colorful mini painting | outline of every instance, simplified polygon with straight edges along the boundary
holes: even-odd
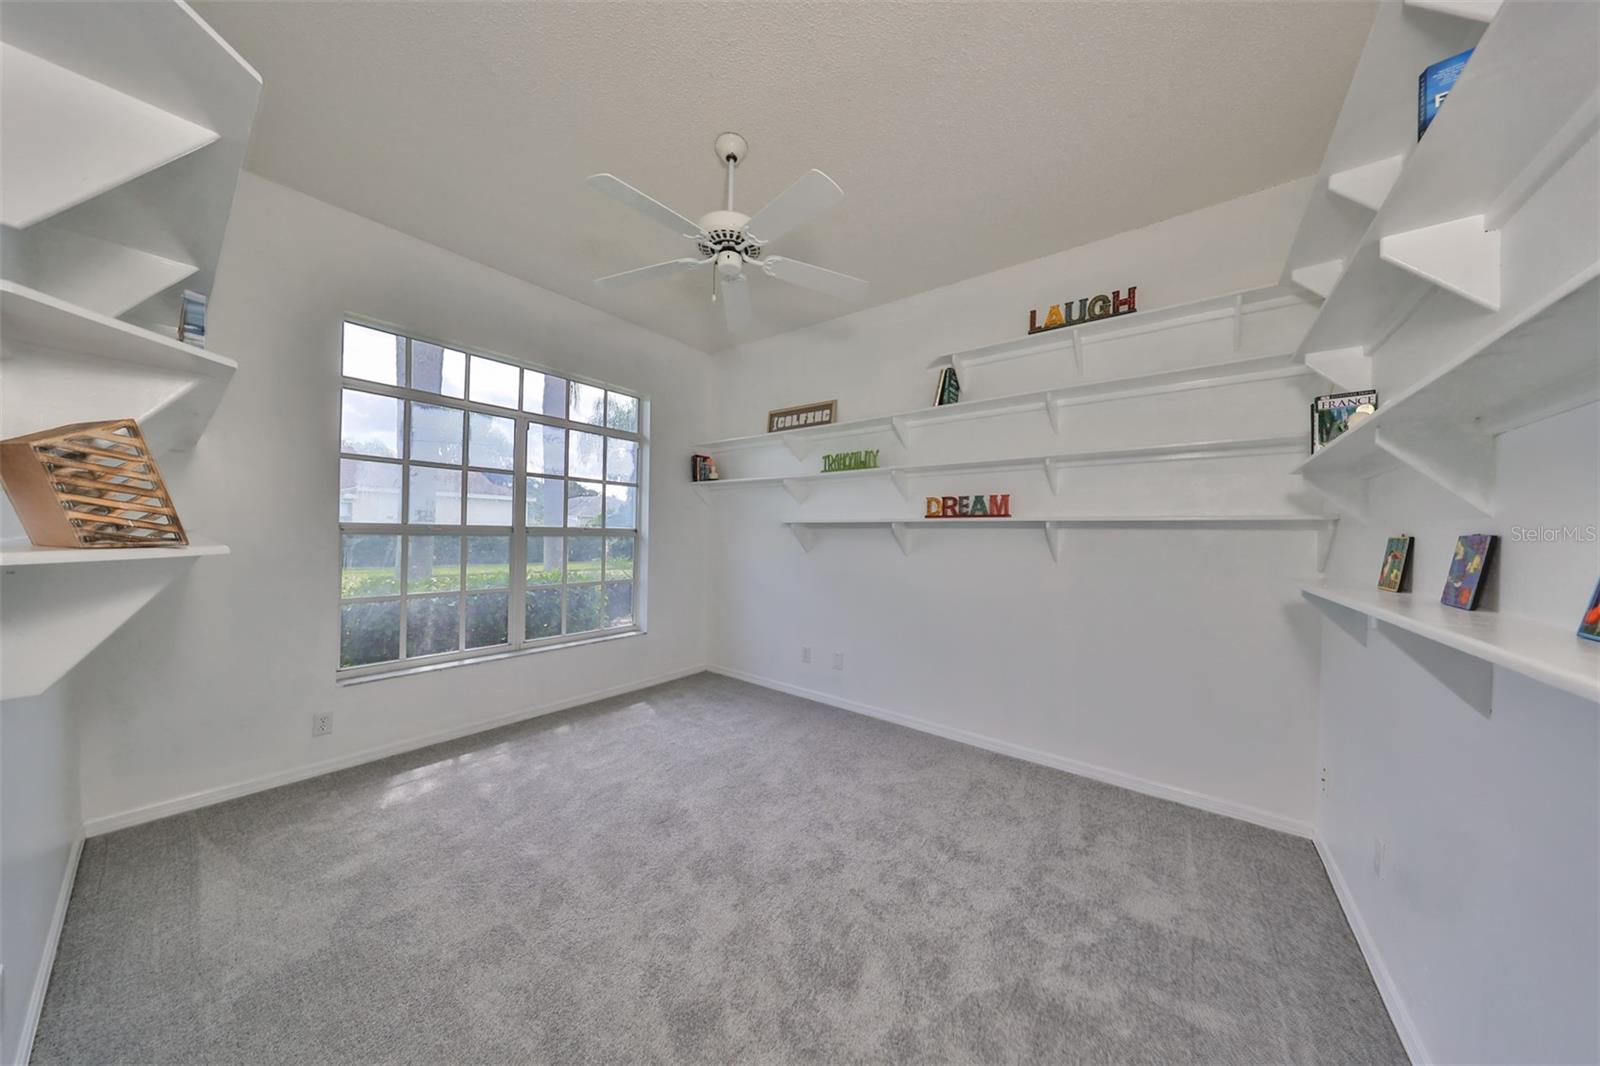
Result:
[[[1483,577],[1491,561],[1499,537],[1491,534],[1461,535],[1458,539],[1441,599],[1445,605],[1471,611],[1477,607]]]
[[[1395,592],[1405,592],[1409,583],[1410,567],[1410,553],[1415,539],[1409,535],[1388,538],[1378,584],[1380,590]]]
[[[1577,632],[1579,636],[1585,639],[1596,641],[1600,641],[1600,584],[1598,582]]]

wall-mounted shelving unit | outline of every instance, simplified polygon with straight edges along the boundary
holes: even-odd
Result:
[[[1586,78],[1583,64],[1527,61],[1544,42],[1565,39],[1571,47],[1600,46],[1583,5],[1545,4],[1506,5],[1485,31],[1480,18],[1490,5],[1432,4],[1385,4],[1351,90],[1323,171],[1329,196],[1312,202],[1285,275],[1326,300],[1299,349],[1307,363],[1346,389],[1370,388],[1375,380],[1372,356],[1436,289],[1454,294],[1466,316],[1506,310],[1513,316],[1545,298],[1550,288],[1516,276],[1506,249],[1542,228],[1547,210],[1525,210],[1555,180],[1566,218],[1593,217],[1581,192],[1575,202],[1558,175],[1592,142],[1600,122],[1600,91]],[[1419,143],[1400,145],[1402,126],[1414,137],[1414,107],[1393,93],[1402,72],[1412,81],[1425,65],[1471,45],[1479,33],[1483,36],[1449,99]],[[1573,278],[1596,260],[1591,226],[1537,244],[1546,260],[1533,273]],[[1333,201],[1366,209],[1330,222]],[[1355,238],[1351,219],[1372,212]],[[1388,94],[1386,118],[1370,114],[1384,104],[1379,94]],[[1369,160],[1355,167],[1340,164],[1351,156]],[[1358,143],[1370,143],[1369,156],[1356,156]]]
[[[1053,492],[1059,494],[1062,487],[1061,471],[1079,466],[1172,461],[1184,461],[1303,451],[1306,439],[1301,435],[1170,443],[1119,449],[1104,449],[957,462],[903,465],[864,470],[724,479],[693,483],[704,499],[707,492],[752,487],[784,487],[799,503],[804,501],[818,484],[884,477],[891,480],[904,498],[913,498],[909,480],[929,476],[991,472],[1036,470],[1046,478]]]
[[[190,449],[204,432],[237,366],[233,360],[7,281],[0,281],[0,364],[7,386],[0,404],[0,420],[11,437],[69,422],[135,417],[152,449],[159,453]]]
[[[1411,633],[1480,661],[1498,666],[1591,701],[1600,702],[1600,643],[1581,640],[1572,630],[1488,610],[1461,611],[1416,594],[1340,588],[1308,583],[1301,593],[1326,610],[1327,605],[1365,617],[1373,622]],[[1477,706],[1488,707],[1487,674],[1479,674],[1469,699]]]
[[[1104,318],[940,356],[928,364],[930,371],[953,366],[964,381],[969,370],[980,365],[1061,351],[1072,355],[1078,375],[1085,374],[1085,350],[1096,343],[1227,318],[1233,321],[1234,350],[1241,350],[1245,315],[1308,302],[1303,294],[1291,284],[1246,290],[1152,310]]]
[[[1293,354],[1242,359],[1135,376],[1081,381],[1049,389],[916,409],[896,414],[836,423],[829,426],[720,439],[696,445],[697,451],[709,454],[767,446],[784,445],[798,459],[808,458],[830,442],[842,439],[890,435],[905,447],[912,447],[914,432],[927,426],[1031,412],[1044,413],[1058,434],[1064,427],[1063,410],[1071,406],[1312,375],[1313,371]]]
[[[261,86],[260,76],[183,2],[120,4],[22,4],[8,7],[2,33],[6,60],[0,67],[0,120],[8,145],[0,175],[5,189],[4,277],[108,316],[126,318],[162,332],[176,329],[180,293],[186,287],[209,293]]]
[[[1600,399],[1600,360],[1594,346],[1594,326],[1600,319],[1600,268],[1596,268],[1576,291],[1558,293],[1553,305],[1529,308],[1515,325],[1481,346],[1474,344],[1447,361],[1420,382],[1389,399],[1372,416],[1303,461],[1296,469],[1314,486],[1354,515],[1366,513],[1366,480],[1402,467],[1412,468],[1482,512],[1493,515],[1496,438],[1499,434]]]
[[[26,4],[8,8],[0,33],[0,132],[8,147],[0,166],[0,238],[0,369],[6,385],[0,400],[0,435],[11,437],[74,422],[136,418],[156,458],[193,447],[206,429],[237,366],[230,358],[175,340],[180,291],[186,286],[209,292],[261,85],[259,76],[181,0],[135,4]],[[193,537],[185,548],[66,549],[0,544],[4,610],[0,617],[0,698],[41,694],[200,558],[227,555],[227,547]]]
[[[820,533],[830,530],[886,529],[892,534],[903,554],[910,555],[914,538],[923,532],[938,533],[960,530],[1029,530],[1043,533],[1052,559],[1061,561],[1063,534],[1072,529],[1105,528],[1209,529],[1309,529],[1317,532],[1317,565],[1319,572],[1324,568],[1338,521],[1336,517],[1304,514],[1172,515],[1121,514],[1070,516],[1047,518],[875,519],[797,521],[784,523],[807,553],[813,549]]]

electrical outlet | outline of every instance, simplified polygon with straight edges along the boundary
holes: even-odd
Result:
[[[833,661],[832,666],[835,671],[842,671],[844,668],[844,656],[842,652],[835,652],[833,655]]]
[[[313,737],[329,735],[333,730],[333,714],[329,713],[319,713],[313,715],[313,729],[312,733]]]
[[[1383,876],[1383,868],[1387,855],[1387,844],[1381,837],[1375,837],[1373,843],[1373,868],[1375,876],[1381,880]]]
[[[802,646],[800,650],[800,660],[802,664],[810,664],[812,660],[811,649],[809,646]]]

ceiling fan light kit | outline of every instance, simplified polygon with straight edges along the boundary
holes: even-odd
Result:
[[[857,300],[866,292],[867,281],[801,261],[767,254],[766,245],[838,203],[844,197],[842,189],[820,170],[809,170],[752,217],[734,210],[734,180],[737,167],[748,155],[748,141],[738,133],[726,132],[716,138],[713,149],[726,172],[724,206],[693,221],[607,172],[589,176],[590,186],[695,242],[698,256],[678,258],[596,279],[597,286],[614,287],[711,266],[713,301],[721,303],[730,330],[743,329],[750,321],[750,301],[745,275],[746,264],[756,266],[769,277],[847,300]]]

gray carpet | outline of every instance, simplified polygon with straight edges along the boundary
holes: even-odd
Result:
[[[35,1063],[594,1062],[1405,1062],[1404,1054],[1310,843],[711,675],[704,675],[88,841],[85,847],[34,1054]]]

